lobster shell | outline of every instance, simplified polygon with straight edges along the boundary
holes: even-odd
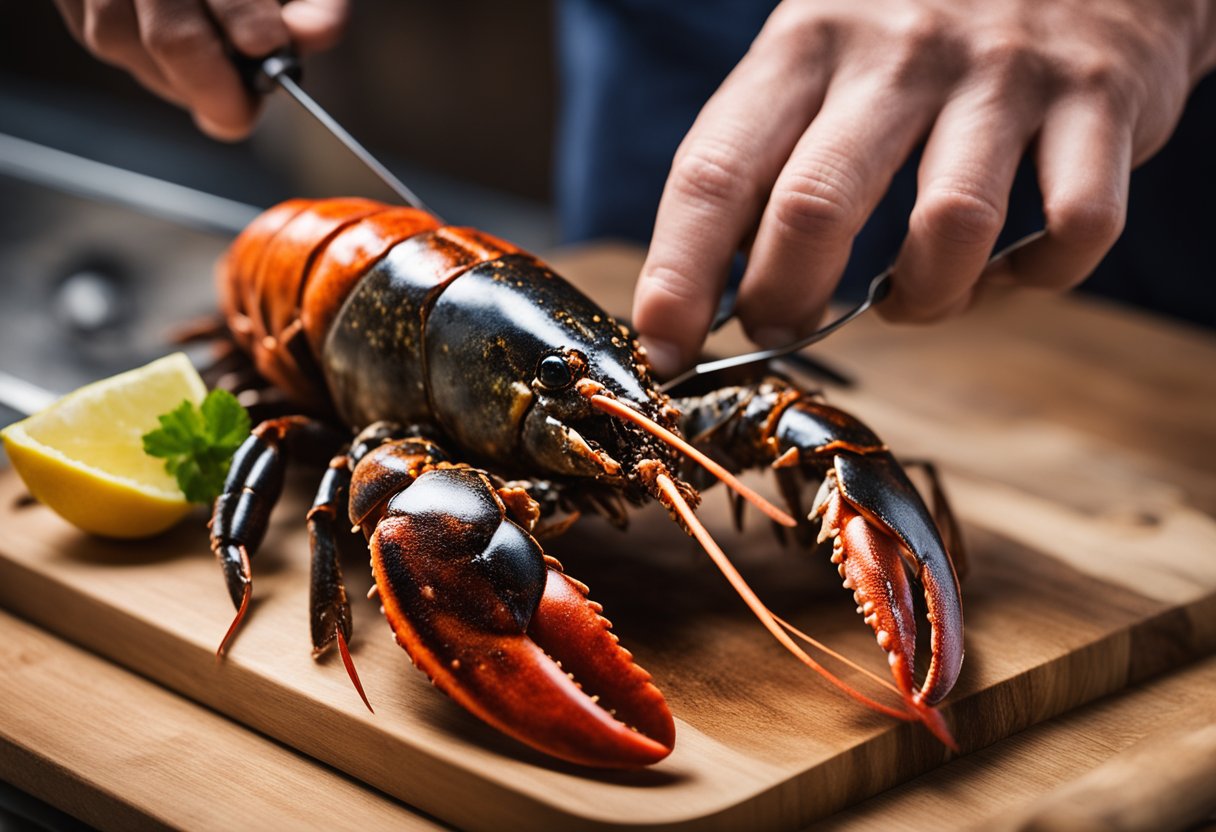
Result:
[[[414,237],[418,271],[439,288],[474,265],[521,251],[515,246],[476,229],[445,226],[434,216],[418,209],[391,206],[357,197],[317,201],[297,198],[277,205],[259,216],[240,234],[216,269],[220,307],[238,344],[251,356],[259,373],[297,403],[312,409],[325,409],[329,397],[320,367],[325,341],[343,303],[371,267],[397,245]]]

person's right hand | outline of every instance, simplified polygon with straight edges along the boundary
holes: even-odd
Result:
[[[226,52],[226,45],[245,55],[259,58],[291,44],[302,53],[330,48],[339,38],[348,16],[348,0],[290,0],[283,6],[276,0],[54,0],[75,37],[98,58],[129,71],[141,84],[164,98],[191,111],[198,127],[213,137],[228,141],[245,137],[253,127],[259,102],[245,89]]]

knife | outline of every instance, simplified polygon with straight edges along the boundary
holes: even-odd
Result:
[[[24,418],[48,406],[60,397],[56,394],[22,379],[0,370],[0,405],[14,411]]]
[[[281,89],[314,118],[409,206],[433,214],[421,199],[360,143],[301,87],[302,69],[299,59],[294,50],[288,48],[261,58],[249,58],[234,52],[232,58],[247,87],[256,94],[264,95],[273,92],[276,88]]]

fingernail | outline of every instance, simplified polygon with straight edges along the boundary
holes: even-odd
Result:
[[[755,343],[765,349],[772,349],[789,344],[796,340],[796,333],[791,329],[783,327],[762,327],[754,331],[750,336]]]
[[[682,354],[680,348],[673,343],[641,336],[639,340],[647,355],[651,364],[660,376],[673,376],[681,369]]]

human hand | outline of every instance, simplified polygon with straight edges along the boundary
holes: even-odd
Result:
[[[772,14],[750,50],[705,106],[676,154],[658,211],[653,240],[636,289],[633,320],[659,371],[669,374],[693,361],[710,325],[735,251],[750,250],[735,309],[749,336],[764,347],[786,343],[815,329],[848,258],[853,239],[917,143],[926,142],[918,172],[918,196],[895,268],[892,294],[879,308],[888,319],[928,322],[966,309],[979,282],[996,277],[1061,289],[1077,284],[1093,270],[1123,229],[1130,170],[1162,147],[1178,120],[1191,87],[1216,63],[1216,0],[1063,0],[1051,3],[1030,0],[784,0]],[[985,267],[1005,218],[1014,172],[1028,149],[1036,161],[1047,234],[1009,257]]]
[[[141,84],[164,98],[191,111],[199,128],[217,139],[234,140],[244,137],[252,128],[260,103],[243,85],[226,52],[226,44],[248,57],[261,57],[291,44],[303,53],[330,48],[340,36],[348,14],[348,0],[291,0],[282,6],[277,0],[54,0],[75,38],[98,57],[131,73]]]

